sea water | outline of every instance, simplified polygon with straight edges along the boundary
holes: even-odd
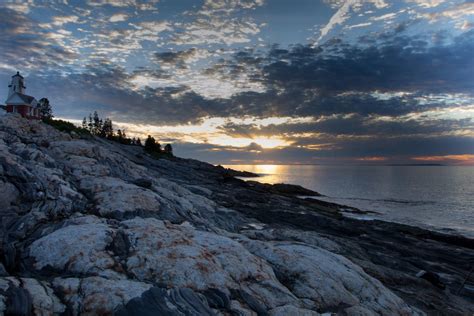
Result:
[[[354,166],[298,165],[226,165],[225,167],[257,173],[262,177],[250,179],[266,183],[282,183],[297,184],[325,195],[321,199],[328,201],[351,206],[364,210],[376,212],[379,214],[363,217],[392,221],[448,232],[457,232],[474,238],[474,166]]]

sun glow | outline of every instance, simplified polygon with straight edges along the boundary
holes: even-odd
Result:
[[[208,137],[208,143],[221,146],[242,147],[246,147],[252,145],[253,143],[256,144],[264,149],[269,149],[287,146],[291,144],[282,138],[276,137],[258,137],[254,138],[250,137],[233,137],[223,134],[216,134]]]
[[[232,168],[232,169],[252,172],[255,173],[262,175],[271,175],[282,174],[282,173],[287,167],[288,166],[273,164],[254,164],[250,165],[224,165],[224,167]]]
[[[428,162],[434,162],[451,163],[467,165],[474,165],[474,154],[461,154],[459,155],[454,155],[432,156],[425,156],[413,157],[412,159],[417,161]]]
[[[276,165],[257,165],[256,164],[255,169],[258,174],[265,174],[269,175],[277,173],[278,170],[280,166]]]
[[[253,151],[259,151],[259,149],[269,149],[286,147],[292,144],[281,136],[259,136],[247,135],[239,136],[227,134],[220,129],[227,123],[244,124],[253,124],[258,127],[267,126],[271,124],[277,125],[282,124],[290,124],[309,121],[310,119],[304,117],[296,119],[288,117],[271,117],[263,119],[251,118],[236,118],[232,117],[228,118],[217,117],[215,118],[206,118],[201,123],[191,124],[165,125],[137,124],[121,122],[113,122],[115,128],[119,128],[125,131],[129,137],[140,137],[143,141],[149,134],[158,139],[175,139],[176,141],[194,143],[205,143],[219,146],[241,148],[251,146]],[[82,120],[75,120],[64,118],[59,118],[71,121],[77,125],[81,125]]]
[[[290,143],[285,140],[281,138],[275,137],[260,137],[252,139],[252,141],[259,145],[263,148],[273,148],[282,147],[290,145]]]
[[[389,159],[387,157],[375,156],[370,156],[368,157],[364,157],[358,158],[355,160],[362,161],[374,162],[379,161],[385,161]]]

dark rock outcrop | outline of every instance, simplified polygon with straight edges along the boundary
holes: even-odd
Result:
[[[170,290],[154,287],[144,292],[139,298],[134,298],[127,303],[124,307],[120,307],[114,314],[118,316],[150,316],[161,315],[166,316],[183,315],[193,315],[214,316],[215,314],[209,307],[205,298],[201,295],[196,293],[188,288],[172,289]]]

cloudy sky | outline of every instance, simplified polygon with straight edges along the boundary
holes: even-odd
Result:
[[[97,110],[101,116],[110,118],[130,135],[153,135],[163,143],[172,142],[178,155],[218,163],[429,163],[474,164],[474,0],[195,0],[161,0],[157,1],[119,0],[2,2],[0,6],[0,93],[5,100],[10,77],[18,70],[26,77],[27,93],[39,98],[49,97],[57,117],[78,122],[91,111]]]

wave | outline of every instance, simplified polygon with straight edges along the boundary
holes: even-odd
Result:
[[[343,197],[334,197],[328,196],[328,198],[335,199],[351,200],[368,201],[375,202],[394,203],[398,204],[417,205],[433,205],[438,203],[434,201],[412,200],[401,199],[389,198],[382,199],[370,198],[365,198]]]

